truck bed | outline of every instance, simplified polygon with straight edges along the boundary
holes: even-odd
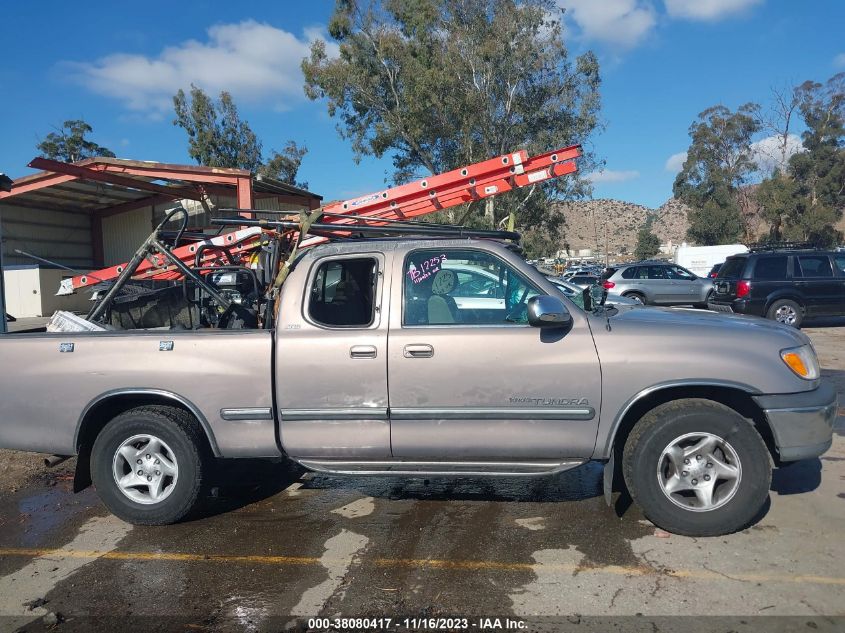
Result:
[[[193,331],[128,331],[112,332],[7,334],[0,338],[0,365],[5,370],[0,389],[0,445],[10,448],[68,455],[77,453],[77,437],[82,421],[110,398],[137,399],[142,403],[145,397],[166,395],[194,413],[202,423],[214,452],[229,457],[266,457],[279,455],[272,411],[272,332],[268,330],[208,330]]]

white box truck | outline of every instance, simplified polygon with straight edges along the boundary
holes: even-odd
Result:
[[[748,252],[748,248],[741,244],[736,244],[709,246],[690,246],[683,244],[676,249],[674,262],[701,277],[706,277],[713,266],[724,262],[727,257],[740,253]]]

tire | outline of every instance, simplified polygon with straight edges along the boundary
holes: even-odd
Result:
[[[643,305],[648,305],[645,297],[642,293],[636,292],[629,292],[621,295],[634,300],[637,301]]]
[[[727,406],[705,399],[687,399],[662,404],[646,414],[634,427],[625,444],[622,463],[624,479],[632,498],[651,521],[664,530],[685,536],[714,536],[728,534],[746,527],[757,517],[767,500],[771,481],[772,467],[769,453],[761,437],[751,422]],[[666,451],[673,446],[681,450],[676,461]],[[682,470],[686,465],[685,458],[690,458],[688,469],[678,472],[673,466],[677,463]],[[707,497],[710,490],[710,506],[701,501]],[[704,450],[686,453],[697,446]],[[702,460],[696,460],[695,455],[701,454]],[[706,476],[713,484],[704,483]]]
[[[787,299],[779,299],[772,303],[768,310],[766,315],[768,319],[774,320],[799,329],[804,317],[804,310],[797,302]]]
[[[204,434],[192,416],[182,410],[163,406],[144,406],[129,410],[112,419],[97,436],[91,453],[91,474],[97,493],[110,511],[123,520],[136,525],[165,525],[177,522],[188,516],[197,505],[208,460]],[[120,475],[127,483],[123,487],[117,482]],[[144,479],[153,483],[148,486]]]

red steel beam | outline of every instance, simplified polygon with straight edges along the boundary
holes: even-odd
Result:
[[[47,187],[52,185],[77,180],[76,176],[65,174],[54,173],[35,180],[27,181],[17,185],[13,184],[10,192],[0,192],[0,199],[11,197]]]
[[[96,165],[104,170],[158,178],[224,184],[234,184],[237,178],[250,176],[250,171],[238,168],[225,168],[183,165],[141,161],[123,159],[97,158],[93,160]]]
[[[148,191],[169,196],[176,199],[185,198],[199,201],[202,197],[196,190],[182,187],[168,187],[145,181],[104,172],[95,168],[86,167],[43,158],[36,158],[28,164],[31,167],[68,175],[78,179],[89,180],[118,185],[143,191]]]
[[[254,196],[252,186],[252,177],[242,177],[237,179],[237,209],[252,209],[254,206]],[[254,213],[241,213],[240,216],[248,218],[253,217]]]
[[[109,173],[124,174],[160,179],[171,180],[179,180],[189,182],[196,182],[229,185],[234,185],[238,179],[238,176],[232,176],[216,174],[194,173],[176,170],[136,167],[106,164],[105,165],[97,164],[97,170]]]

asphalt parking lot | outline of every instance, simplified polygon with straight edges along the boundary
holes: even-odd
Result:
[[[677,621],[687,630],[762,630],[794,630],[842,630],[845,613],[845,412],[840,410],[833,448],[820,459],[806,460],[775,471],[767,513],[749,529],[726,537],[699,539],[674,536],[656,529],[632,506],[620,516],[601,497],[601,466],[589,465],[551,479],[470,479],[395,481],[384,478],[337,478],[306,474],[285,464],[231,464],[217,476],[218,487],[202,517],[179,525],[157,528],[133,527],[109,515],[91,488],[75,496],[70,490],[73,461],[46,471],[37,456],[0,451],[0,630],[115,630],[119,625],[134,630],[264,631],[307,626],[307,617],[425,617],[451,615],[511,617],[530,630],[559,630],[564,625],[595,630],[661,630]],[[845,402],[845,321],[807,324],[824,369]],[[722,629],[710,626],[714,615],[734,616]],[[619,620],[592,620],[591,616],[619,616]],[[685,616],[682,622],[662,616]],[[289,616],[305,618],[294,625]]]

